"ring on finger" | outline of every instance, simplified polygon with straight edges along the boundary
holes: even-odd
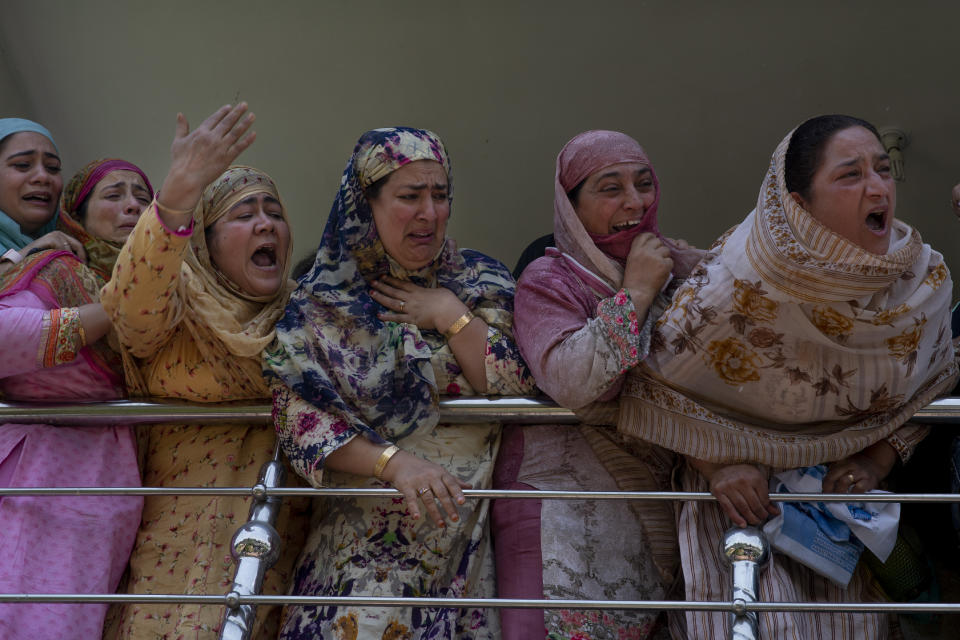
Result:
[[[399,308],[399,312],[402,313],[404,312],[405,302],[406,301],[400,301]]]
[[[845,476],[849,482],[849,484],[856,484],[857,481],[853,473],[849,473]]]
[[[422,496],[427,493],[432,491],[431,487],[427,486],[425,487],[420,488],[416,491],[418,496]]]

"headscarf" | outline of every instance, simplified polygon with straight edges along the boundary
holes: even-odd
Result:
[[[428,428],[438,423],[438,390],[430,362],[431,352],[446,343],[439,332],[419,329],[413,324],[380,321],[376,314],[385,309],[370,296],[371,281],[388,274],[425,287],[446,287],[493,327],[508,331],[512,312],[513,283],[508,271],[498,262],[471,250],[458,251],[454,242],[447,237],[437,258],[420,270],[406,270],[388,256],[376,231],[371,208],[363,192],[368,186],[410,162],[428,160],[439,162],[450,180],[450,163],[442,141],[431,131],[398,127],[368,131],[360,138],[345,169],[311,272],[301,280],[277,326],[277,341],[265,352],[265,376],[271,384],[281,383],[321,411],[337,416],[343,427],[357,429],[373,441],[400,438],[419,428]]]
[[[14,220],[0,209],[0,254],[10,249],[21,249],[37,238],[55,229],[56,223],[56,214],[34,235],[25,234],[21,231],[19,223]],[[49,131],[41,125],[29,120],[17,118],[2,118],[0,122],[0,144],[11,135],[22,132],[34,132],[42,135],[49,139],[59,154],[59,151]]]
[[[620,429],[690,456],[718,463],[751,462],[781,467],[807,466],[845,458],[892,434],[920,408],[954,385],[957,369],[950,331],[951,278],[941,255],[922,242],[919,233],[900,220],[893,221],[888,254],[874,255],[823,226],[790,196],[784,179],[784,161],[792,131],[775,150],[755,208],[744,221],[719,240],[683,286],[676,291],[672,304],[657,323],[651,354],[627,381],[621,400]]]
[[[284,283],[275,294],[260,296],[248,295],[237,285],[226,278],[212,262],[206,240],[206,230],[240,202],[253,195],[265,193],[282,203],[276,183],[265,173],[248,166],[233,166],[206,188],[194,212],[194,227],[191,239],[191,250],[185,258],[180,279],[180,297],[186,302],[185,319],[192,332],[199,336],[205,330],[213,333],[233,356],[256,357],[273,340],[275,323],[281,314],[294,283],[289,278],[292,261],[292,240],[288,245],[285,260]],[[283,216],[289,225],[288,213],[284,205]]]
[[[600,278],[615,291],[621,286],[626,256],[635,237],[644,232],[654,233],[669,248],[675,263],[675,270],[685,275],[700,256],[678,248],[661,234],[657,221],[657,211],[660,198],[660,188],[656,173],[644,149],[632,137],[616,131],[592,130],[577,135],[566,144],[558,155],[555,176],[554,233],[558,249],[595,276]],[[591,234],[587,232],[567,194],[589,176],[609,166],[628,162],[641,164],[649,168],[655,191],[654,200],[645,211],[639,224],[629,229],[611,234]]]
[[[100,181],[112,171],[124,170],[138,173],[143,179],[152,200],[153,188],[145,173],[136,165],[120,159],[102,159],[90,162],[73,176],[62,192],[60,203],[60,213],[57,225],[58,229],[76,238],[83,244],[87,257],[87,265],[105,280],[109,279],[123,243],[96,238],[88,233],[79,219],[78,211]]]
[[[111,276],[113,265],[122,245],[91,236],[76,219],[75,214],[82,200],[79,195],[85,188],[87,195],[101,178],[111,171],[121,169],[135,171],[143,177],[152,196],[152,187],[140,169],[122,160],[99,160],[90,163],[74,176],[63,191],[57,225],[60,230],[76,238],[83,244],[88,256],[87,264],[82,263],[71,251],[45,250],[26,255],[21,262],[4,274],[0,288],[0,298],[10,296],[29,287],[52,308],[76,307],[98,302],[100,289]],[[81,349],[79,355],[115,385],[123,384],[121,357],[107,344],[107,340],[100,340]]]

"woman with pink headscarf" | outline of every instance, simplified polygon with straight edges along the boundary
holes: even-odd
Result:
[[[497,489],[576,490],[661,490],[669,487],[674,455],[663,449],[618,436],[615,429],[619,393],[627,371],[643,360],[649,349],[653,323],[669,302],[670,292],[698,261],[702,252],[660,235],[656,217],[660,191],[656,174],[643,148],[631,137],[614,131],[588,131],[573,138],[558,155],[555,185],[554,232],[557,245],[527,267],[520,278],[515,299],[515,337],[540,389],[561,405],[575,410],[583,422],[578,426],[539,425],[507,428],[494,474]],[[506,598],[664,600],[674,586],[678,560],[674,509],[669,503],[553,500],[499,500],[493,508],[499,594]],[[658,612],[631,610],[603,612],[505,609],[501,611],[505,639],[545,637],[636,638],[668,637],[667,620]]]

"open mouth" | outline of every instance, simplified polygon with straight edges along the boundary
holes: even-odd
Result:
[[[52,200],[50,193],[30,193],[21,198],[26,201],[47,204]]]
[[[865,224],[871,230],[877,232],[883,232],[886,228],[886,224],[887,226],[885,211],[875,211],[877,212],[872,212],[866,217]]]
[[[421,243],[431,242],[434,237],[434,231],[423,231],[421,232],[412,232],[408,235],[416,242]]]
[[[263,268],[270,268],[277,265],[276,246],[268,244],[260,247],[252,254],[251,261],[257,266]]]
[[[619,232],[627,230],[635,227],[640,224],[640,220],[630,220],[622,222],[616,224],[612,227],[615,232]]]

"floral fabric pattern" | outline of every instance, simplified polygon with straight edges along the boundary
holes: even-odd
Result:
[[[640,362],[649,349],[652,321],[652,317],[648,314],[642,325],[626,289],[621,289],[614,296],[601,300],[597,308],[597,316],[606,328],[608,339],[615,345],[620,356],[620,374],[624,373]]]
[[[844,458],[894,433],[915,410],[950,388],[958,370],[951,338],[949,310],[952,282],[941,255],[920,241],[917,232],[900,221],[893,222],[890,252],[882,257],[868,253],[820,225],[787,194],[782,174],[788,136],[774,155],[756,208],[745,221],[718,241],[680,289],[654,329],[651,352],[625,386],[631,410],[622,412],[622,430],[686,454],[715,462],[750,461],[790,468]]]
[[[40,365],[44,367],[50,367],[74,361],[79,352],[85,345],[85,338],[78,308],[69,308],[51,309],[46,315],[43,322],[42,331],[41,349],[39,356]]]
[[[30,254],[4,274],[0,286],[0,397],[31,402],[100,402],[125,396],[120,359],[103,338],[87,346],[77,308],[96,302],[104,277],[67,251],[44,250]],[[122,577],[140,520],[143,499],[138,496],[7,496],[0,500],[0,519],[4,527],[5,558],[0,561],[0,591],[7,593],[112,593]],[[11,423],[0,425],[0,471],[5,487],[138,486],[140,482],[134,438],[130,426],[79,427]],[[53,635],[86,638],[100,637],[108,607],[103,604],[82,604],[0,603],[0,636],[6,640],[35,640]]]
[[[301,280],[277,326],[277,340],[264,352],[265,372],[274,397],[274,420],[284,450],[297,472],[315,486],[383,487],[380,480],[324,470],[326,455],[358,435],[376,443],[394,442],[408,451],[444,466],[450,473],[478,488],[490,486],[493,462],[501,438],[499,425],[440,425],[438,403],[440,390],[454,389],[465,396],[475,394],[442,334],[405,323],[383,322],[376,314],[383,309],[369,294],[370,282],[386,273],[424,287],[446,287],[487,324],[486,371],[489,394],[526,394],[534,386],[512,340],[513,280],[504,265],[475,251],[459,250],[450,238],[434,261],[418,271],[406,271],[389,257],[379,239],[364,189],[409,162],[428,160],[439,162],[450,176],[449,160],[440,139],[428,131],[406,128],[372,130],[361,137],[346,168],[311,272]],[[492,554],[487,533],[489,501],[475,501],[462,506],[459,521],[439,529],[424,520],[411,524],[402,500],[387,503],[379,499],[339,499],[328,504],[309,539],[297,566],[293,594],[485,597],[494,594]],[[462,610],[287,607],[280,637],[287,640],[327,637],[360,638],[498,638],[497,615],[481,610]]]
[[[184,263],[200,264],[187,256],[195,239],[164,228],[154,202],[143,214],[117,259],[113,279],[103,291],[103,303],[128,354],[127,378],[136,378],[141,394],[203,402],[263,399],[270,395],[261,373],[258,353],[244,357],[233,352],[246,343],[233,338],[246,333],[250,342],[272,335],[271,304],[234,299],[226,289],[209,289],[202,304],[193,299],[210,281]],[[130,561],[127,589],[130,593],[223,594],[229,589],[236,567],[230,551],[230,539],[249,514],[250,498],[237,496],[150,496],[145,500],[143,518]],[[261,466],[272,458],[276,437],[269,425],[154,425],[141,435],[145,485],[173,487],[254,486]],[[189,637],[193,640],[216,640],[223,612],[221,607],[168,604],[132,604],[113,607],[104,637],[109,640]],[[284,498],[276,526],[282,542],[281,559],[265,574],[263,594],[283,594],[290,586],[294,561],[305,537],[307,518],[305,502]],[[259,606],[253,636],[275,637],[281,608]],[[242,196],[230,187],[250,173],[248,168],[234,168],[227,172],[232,180],[216,183],[232,199]],[[193,225],[203,229],[203,204],[223,206],[224,199],[211,199],[209,187]],[[275,305],[279,308],[285,295],[283,288]]]

